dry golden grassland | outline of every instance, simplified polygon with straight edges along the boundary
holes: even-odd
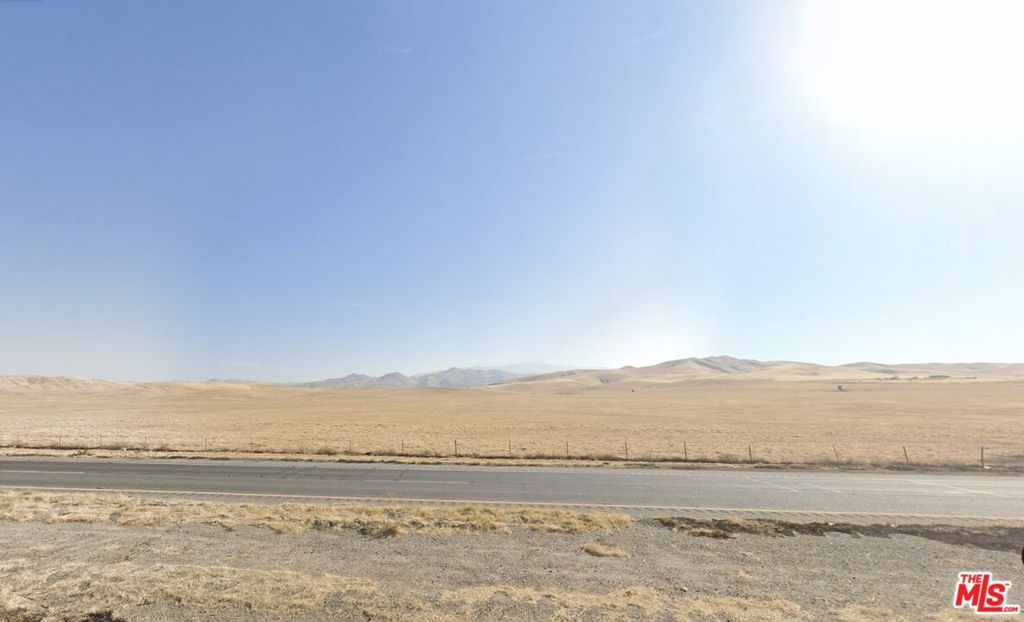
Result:
[[[847,384],[841,393],[832,381],[725,380],[652,387],[511,384],[481,389],[309,389],[257,384],[176,383],[16,389],[0,387],[0,446],[142,448],[183,451],[434,456],[454,456],[456,440],[461,457],[624,459],[649,460],[748,461],[811,463],[860,463],[979,464],[982,445],[990,466],[1024,465],[1024,446],[1018,430],[1024,406],[1024,381],[864,381]]]

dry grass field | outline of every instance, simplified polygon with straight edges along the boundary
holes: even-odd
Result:
[[[673,383],[629,369],[575,377],[571,374],[475,389],[313,389],[263,384],[229,383],[115,383],[57,378],[0,378],[0,446],[142,448],[185,451],[455,456],[476,457],[625,459],[658,460],[795,463],[952,464],[978,465],[983,445],[989,466],[1024,465],[1024,442],[1018,436],[1024,408],[1024,381],[1003,378],[885,379],[885,375],[857,368],[838,391],[836,371],[822,376],[795,374],[790,367],[778,380],[757,372],[718,378],[684,376]]]

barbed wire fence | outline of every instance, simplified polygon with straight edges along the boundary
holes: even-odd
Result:
[[[232,453],[388,458],[439,458],[621,462],[721,463],[734,464],[794,464],[869,466],[954,466],[984,468],[1024,468],[1024,444],[996,443],[975,445],[928,443],[895,440],[885,443],[799,442],[795,443],[735,442],[725,443],[700,440],[658,443],[643,439],[623,438],[621,442],[576,442],[569,440],[506,439],[499,441],[452,438],[448,440],[405,438],[371,441],[357,437],[281,442],[254,435],[225,435],[192,437],[134,434],[16,433],[0,433],[0,449],[145,452],[173,454]]]

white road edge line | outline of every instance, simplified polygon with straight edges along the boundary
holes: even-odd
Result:
[[[364,479],[362,480],[349,480],[347,481],[359,482],[357,481],[380,483],[405,484],[412,483],[421,484],[467,485],[471,482],[463,481],[450,481],[428,480],[409,480],[371,479]]]
[[[219,496],[249,498],[312,499],[343,501],[358,501],[392,503],[435,503],[477,505],[493,505],[614,509],[658,510],[730,513],[757,513],[774,515],[801,514],[828,516],[947,519],[958,519],[977,520],[1014,524],[1024,523],[1020,518],[1000,516],[985,516],[954,514],[907,513],[762,508],[739,508],[690,506],[591,503],[512,500],[445,499],[327,495],[297,495],[291,494],[161,490],[143,489],[83,488],[32,486],[10,486],[0,484],[0,490],[53,491],[99,493],[119,493],[188,496]]]
[[[43,474],[85,474],[85,471],[60,471],[38,470],[26,470],[4,469],[0,469],[0,476],[4,473],[20,473]]]

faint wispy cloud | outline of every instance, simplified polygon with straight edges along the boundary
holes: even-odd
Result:
[[[524,158],[525,161],[529,161],[548,160],[558,158],[562,156],[562,152],[548,152],[544,153],[539,153],[528,156]]]
[[[379,45],[379,52],[382,54],[411,54],[414,49],[406,47],[389,45]]]
[[[664,31],[658,30],[647,33],[636,38],[629,42],[627,46],[634,46],[656,40],[664,37]]]
[[[328,301],[327,306],[337,308],[360,308],[365,307],[365,303],[361,302],[351,301]]]

